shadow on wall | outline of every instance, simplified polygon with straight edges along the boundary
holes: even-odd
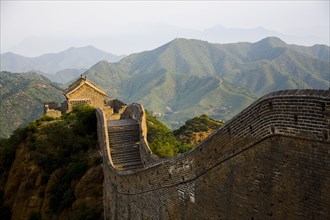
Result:
[[[330,170],[328,153],[330,149],[329,131],[330,119],[330,90],[289,90],[272,93],[263,97],[244,110],[194,149],[178,157],[151,163],[143,170],[133,172],[118,171],[112,167],[108,144],[106,142],[106,129],[102,122],[101,110],[98,114],[98,137],[104,160],[104,170],[105,178],[104,182],[105,216],[109,219],[129,219],[133,217],[137,219],[204,219],[237,218],[262,219],[272,217],[280,219],[287,218],[293,219],[308,218],[326,219],[329,214],[330,200],[328,200],[330,179],[326,177]]]

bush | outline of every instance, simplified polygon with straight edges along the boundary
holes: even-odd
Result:
[[[51,187],[51,194],[49,206],[50,206],[50,210],[54,213],[58,213],[62,211],[62,210],[71,206],[75,200],[74,194],[73,191],[71,184],[72,181],[78,179],[86,172],[87,168],[88,168],[86,163],[81,161],[77,161],[79,162],[73,162],[71,163],[61,171],[57,178],[55,182]]]
[[[42,122],[48,121],[52,121],[56,119],[55,118],[51,116],[47,115],[43,115],[38,119],[36,121],[36,125],[38,125],[38,126],[42,124]]]
[[[40,214],[36,212],[31,212],[33,213],[30,213],[28,220],[41,220],[42,218]]]
[[[61,166],[61,160],[59,160],[55,154],[47,153],[42,153],[34,151],[30,153],[32,158],[38,165],[38,166],[42,167],[45,172],[49,174],[53,172],[60,164]]]
[[[149,145],[149,146],[153,152],[153,153],[159,157],[172,157],[177,155],[179,151],[178,149],[178,145],[180,144],[176,139],[170,129],[168,128],[158,120],[147,112],[146,111],[147,119],[147,125],[148,133],[147,137]]]
[[[88,168],[88,164],[98,164],[102,162],[102,158],[91,157],[86,153],[91,149],[96,149],[97,138],[95,109],[89,106],[77,106],[72,112],[64,115],[60,118],[54,118],[47,116],[43,116],[32,122],[24,129],[17,129],[9,139],[0,140],[0,175],[2,185],[6,182],[9,170],[15,157],[16,150],[20,143],[25,145],[32,160],[42,169],[41,185],[39,189],[38,196],[45,197],[45,190],[46,186],[49,181],[49,176],[56,170],[58,170],[58,174],[55,180],[50,187],[50,195],[49,210],[53,213],[60,213],[65,209],[70,208],[76,199],[74,195],[74,188],[77,180],[83,176]],[[10,219],[11,213],[9,208],[0,206],[0,213],[1,219]],[[28,189],[32,189],[35,184],[35,179],[32,179],[24,185]],[[100,216],[94,213],[93,209],[89,209],[84,211],[87,216]],[[41,219],[39,213],[31,213],[28,219]],[[89,218],[79,218],[83,220]]]
[[[15,158],[16,151],[19,145],[22,141],[26,139],[27,135],[27,129],[17,128],[13,133],[8,139],[1,139],[0,142],[0,178],[1,182],[6,182],[7,176],[11,166]]]
[[[78,210],[72,217],[73,220],[93,220],[102,219],[101,217],[102,213],[101,212],[96,210],[97,209],[90,208],[85,204],[83,204],[78,207]]]
[[[0,190],[0,219],[6,220],[10,220],[11,218],[11,211],[10,207],[6,206],[3,205],[3,199],[4,191]]]
[[[95,113],[95,108],[88,105],[78,105],[73,109],[72,114],[76,114],[76,115],[78,119],[74,127],[75,132],[78,134],[90,134],[94,132],[96,132],[96,127],[97,121]]]

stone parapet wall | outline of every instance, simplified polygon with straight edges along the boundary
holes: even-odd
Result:
[[[44,102],[44,114],[52,117],[60,117],[62,115],[63,111],[63,106],[53,101]]]
[[[135,188],[137,180],[141,188],[140,192],[129,191],[125,193],[117,189],[118,185],[113,183],[115,179],[124,178],[119,175],[112,175],[109,167],[105,167],[104,193],[105,197],[105,219],[210,219],[326,219],[329,215],[329,183],[328,147],[329,143],[317,142],[296,138],[280,136],[269,137],[243,152],[232,157],[227,158],[217,165],[192,178],[187,177],[189,170],[194,170],[193,166],[187,164],[183,165],[177,164],[176,170],[170,169],[167,172],[162,172],[162,164],[154,168],[152,178],[142,172],[125,177],[130,181],[124,184]],[[171,184],[170,170],[174,176],[180,173],[181,178]],[[157,181],[161,183],[151,189],[150,185],[157,185]],[[208,160],[215,160],[214,156]],[[208,162],[204,160],[200,162]]]
[[[46,110],[45,110],[44,114],[55,118],[60,117],[61,117],[62,113],[61,111],[53,109],[48,109]]]
[[[121,115],[121,119],[126,119],[131,118],[138,121],[140,124],[140,129],[142,137],[146,137],[147,136],[147,132],[146,115],[145,110],[141,104],[133,103],[134,104],[130,104]]]
[[[110,151],[110,146],[109,142],[108,133],[107,120],[104,114],[102,109],[98,108],[95,110],[97,121],[97,128],[98,144],[100,149],[101,155],[102,153],[103,158],[107,158],[107,164],[113,166],[113,164],[111,160]]]
[[[330,170],[330,160],[328,155],[330,150],[328,109],[330,105],[330,90],[290,90],[273,93],[263,97],[244,110],[194,149],[178,157],[155,163],[144,170],[136,172],[122,172],[113,169],[107,153],[103,152],[105,180],[104,184],[105,206],[105,216],[109,219],[141,219],[239,219],[243,218],[252,219],[261,219],[273,217],[277,219],[288,218],[305,219],[312,218],[325,219],[329,215],[330,199],[326,195],[330,194],[330,178],[328,174]]]

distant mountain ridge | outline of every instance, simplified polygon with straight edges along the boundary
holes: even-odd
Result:
[[[206,113],[217,119],[228,120],[246,106],[262,95],[279,89],[308,88],[316,88],[325,89],[329,88],[329,47],[322,45],[307,47],[287,44],[277,37],[269,37],[255,43],[211,44],[205,41],[182,39],[176,39],[160,47],[153,50],[129,55],[117,63],[112,64],[104,61],[98,63],[84,73],[89,78],[109,92],[110,96],[117,97],[127,102],[140,102],[148,109],[161,114],[160,118],[168,123],[172,128],[178,126],[188,119]]]
[[[1,54],[1,71],[19,72],[36,71],[40,71],[47,74],[53,74],[57,72],[61,71],[65,69],[85,69],[89,68],[96,63],[102,60],[105,60],[109,62],[117,62],[125,56],[118,56],[98,49],[92,46],[87,46],[78,48],[72,47],[64,51],[57,53],[50,53],[46,54],[36,57],[27,57],[16,54],[10,52]]]
[[[49,74],[39,73],[45,76],[53,82],[59,83],[61,84],[65,84],[78,77],[82,74],[87,70],[86,68],[76,69],[67,68],[57,72],[54,74]]]
[[[115,63],[110,63],[104,60],[97,63],[88,70],[67,69],[49,77],[62,83],[70,80],[66,76],[77,77],[83,72],[88,78],[108,92],[109,96],[121,99],[127,103],[137,102],[142,104],[152,113],[172,128],[178,128],[187,120],[202,114],[207,114],[216,119],[228,120],[261,96],[273,91],[283,89],[308,88],[328,89],[330,80],[329,47],[324,45],[316,45],[309,47],[287,44],[279,38],[269,37],[255,43],[212,44],[205,41],[182,39],[176,39],[153,50],[132,54]],[[1,73],[1,102],[2,118],[8,119],[7,115],[13,115],[12,123],[0,126],[11,131],[21,125],[37,117],[42,113],[42,101],[63,99],[61,89],[44,78],[35,74],[23,74]],[[48,90],[37,85],[46,85],[46,88],[55,88]],[[23,114],[29,116],[23,118]],[[44,82],[40,83],[41,78]]]

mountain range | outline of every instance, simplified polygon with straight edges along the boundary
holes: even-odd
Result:
[[[118,56],[98,49],[92,46],[87,46],[78,48],[72,47],[64,51],[57,53],[52,53],[46,54],[36,57],[27,57],[16,54],[10,52],[1,54],[1,71],[19,72],[38,71],[44,74],[52,75],[60,71],[71,69],[75,69],[74,71],[82,69],[86,70],[96,63],[101,60],[106,60],[109,62],[117,62],[125,56]]]
[[[328,89],[330,80],[330,64],[329,59],[330,47],[323,45],[316,45],[309,47],[287,44],[277,37],[268,37],[254,43],[213,44],[205,41],[182,39],[175,39],[153,50],[132,54],[115,63],[102,60],[83,73],[88,78],[108,92],[110,97],[117,98],[127,103],[137,102],[143,104],[145,108],[155,115],[173,129],[183,125],[185,121],[198,115],[207,114],[216,119],[228,120],[261,96],[270,92],[282,89],[309,88]],[[27,124],[28,120],[37,118],[42,113],[42,102],[50,100],[59,100],[63,99],[59,85],[52,83],[45,78],[34,74],[23,74],[1,73],[1,117],[6,119],[12,130],[15,126]],[[73,72],[77,78],[85,69],[69,69],[52,76],[54,81],[60,81],[64,83],[71,79],[65,78]],[[44,84],[48,88],[54,88],[54,90],[41,89],[39,85]],[[10,107],[7,102],[19,106],[19,103],[26,103],[17,107]],[[33,94],[25,94],[29,91],[36,90]],[[31,87],[25,87],[28,81]],[[30,105],[25,102],[30,99]],[[1,124],[1,128],[8,128]]]
[[[66,49],[74,45],[78,47],[86,45],[92,45],[103,50],[108,51],[115,52],[115,54],[129,54],[153,49],[175,38],[199,39],[214,43],[256,42],[263,38],[270,36],[276,36],[288,43],[309,46],[316,44],[324,44],[329,45],[329,26],[318,26],[301,28],[297,27],[292,29],[280,30],[274,30],[259,26],[257,27],[246,27],[242,28],[236,27],[227,27],[220,25],[211,26],[205,29],[197,28],[184,28],[172,25],[152,21],[147,24],[125,25],[121,25],[121,30],[126,30],[119,32],[114,30],[105,35],[83,36],[85,35],[67,37],[47,36],[31,36],[26,38],[19,43],[11,46],[5,45],[2,49],[6,52],[10,51],[28,56],[35,56],[52,51],[58,51]]]
[[[329,89],[329,47],[324,45],[318,45],[307,47],[287,44],[277,37],[269,37],[255,43],[214,44],[198,40],[176,39],[154,50],[129,55],[117,63],[109,63],[105,61],[101,61],[85,72],[86,76],[109,92],[110,96],[117,97],[129,103],[134,102],[142,103],[145,107],[155,113],[170,126],[174,129],[188,119],[201,114],[208,114],[217,119],[228,120],[259,97],[274,90],[300,88],[312,88]]]

